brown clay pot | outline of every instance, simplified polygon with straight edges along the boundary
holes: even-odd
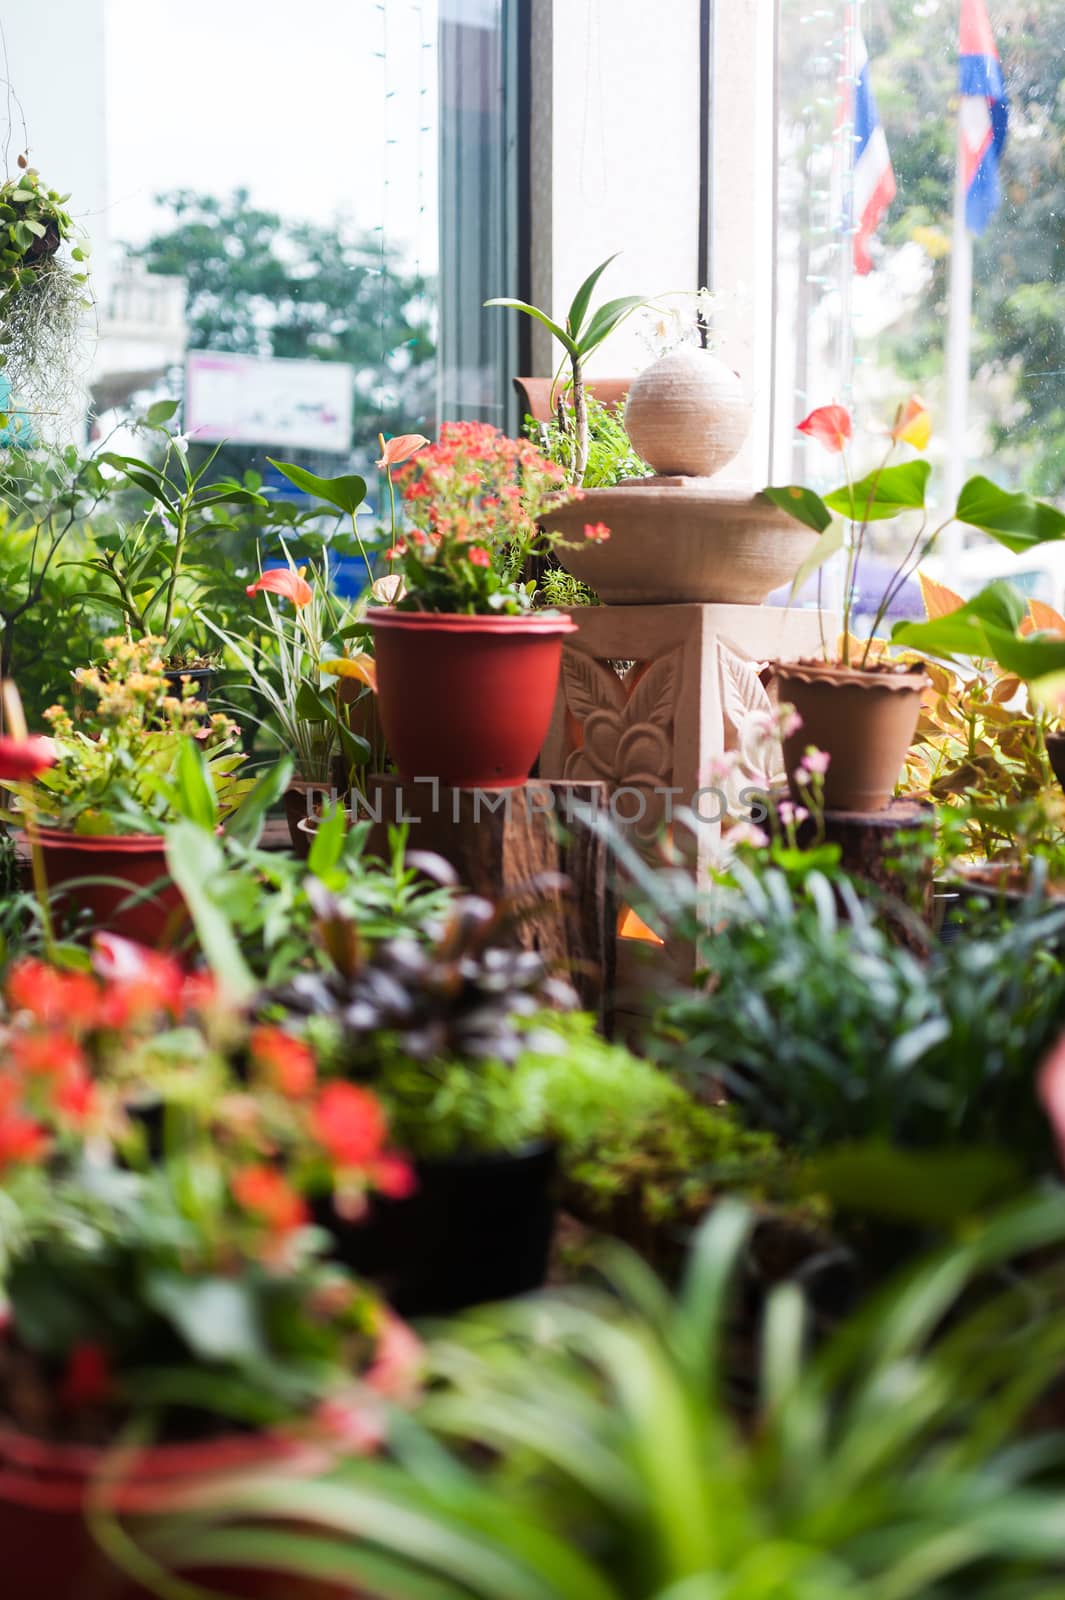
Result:
[[[93,836],[40,826],[37,831],[49,890],[66,889],[59,902],[60,908],[87,910],[95,928],[112,930],[136,942],[155,947],[171,944],[187,927],[187,910],[179,890],[168,879],[164,837],[155,835]],[[123,904],[136,893],[158,883],[151,895],[129,906]]]
[[[383,608],[371,614],[378,679],[378,705],[388,748],[404,781],[435,778],[447,786],[461,788],[511,787],[526,781],[547,734],[558,684],[563,637],[577,631],[569,617],[540,613],[513,616],[426,613]]]
[[[809,745],[827,752],[831,758],[822,793],[826,810],[869,812],[883,810],[891,799],[914,733],[927,680],[921,669],[899,673],[866,671],[818,662],[775,663],[774,673],[780,702],[794,705],[803,725],[784,742],[785,767],[794,799],[802,801],[805,793],[792,777]]]
[[[301,820],[321,811],[323,805],[335,797],[336,790],[333,784],[296,778],[292,780],[283,797],[284,809],[294,853],[302,859],[308,855],[312,836],[299,828]]]

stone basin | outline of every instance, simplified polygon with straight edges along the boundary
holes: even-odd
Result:
[[[546,526],[565,535],[575,547],[560,547],[557,555],[567,570],[598,593],[604,602],[618,605],[680,602],[761,603],[772,590],[791,580],[816,543],[817,536],[760,495],[723,485],[710,478],[663,476],[630,481],[612,488],[591,490],[544,521]],[[601,522],[611,529],[611,538],[599,544],[584,539],[583,526]]]

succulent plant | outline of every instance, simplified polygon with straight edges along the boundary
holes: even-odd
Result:
[[[428,944],[408,934],[384,941],[370,950],[332,895],[320,884],[307,885],[318,915],[317,936],[330,961],[331,970],[302,973],[270,997],[291,1014],[331,1020],[337,1028],[339,1065],[353,1077],[374,1077],[386,1059],[413,1061],[490,1061],[513,1064],[528,1046],[527,1019],[548,1008],[574,1009],[579,1001],[568,983],[550,974],[540,954],[502,943],[513,909],[510,901],[493,902],[470,894],[453,900],[446,921]]]

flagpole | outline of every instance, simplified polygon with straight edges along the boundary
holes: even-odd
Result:
[[[971,375],[972,274],[972,236],[966,221],[966,191],[963,173],[961,118],[959,106],[954,195],[947,357],[947,381],[948,403],[947,506],[954,507],[966,475],[969,388]],[[942,536],[940,550],[948,585],[957,586],[964,541],[963,531],[959,523],[951,523]]]

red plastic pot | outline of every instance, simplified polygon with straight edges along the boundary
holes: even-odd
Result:
[[[40,1441],[7,1428],[0,1428],[0,1550],[3,1567],[3,1594],[22,1600],[156,1600],[149,1591],[116,1569],[94,1538],[84,1517],[87,1505],[102,1502],[137,1544],[137,1518],[178,1515],[184,1503],[202,1512],[214,1489],[221,1492],[228,1477],[283,1468],[286,1474],[309,1475],[329,1465],[333,1452],[323,1443],[278,1433],[225,1437],[202,1443],[145,1447],[120,1458],[99,1449]],[[300,1580],[277,1573],[232,1568],[214,1571],[191,1569],[180,1574],[186,1580],[244,1600],[352,1600],[352,1590],[316,1580]]]
[[[89,912],[94,928],[107,928],[140,943],[156,947],[172,942],[184,926],[188,916],[181,893],[168,879],[164,837],[151,835],[105,836],[79,835],[69,831],[42,827],[38,831],[47,881],[53,891],[70,884],[70,890],[61,897],[61,910],[81,909]],[[167,880],[148,897],[126,907],[123,903],[138,891],[158,883]]]
[[[380,716],[389,750],[404,781],[433,777],[451,788],[508,787],[526,782],[548,730],[558,684],[563,637],[576,631],[575,623],[563,615],[490,616],[404,612],[383,609],[372,614]]]

